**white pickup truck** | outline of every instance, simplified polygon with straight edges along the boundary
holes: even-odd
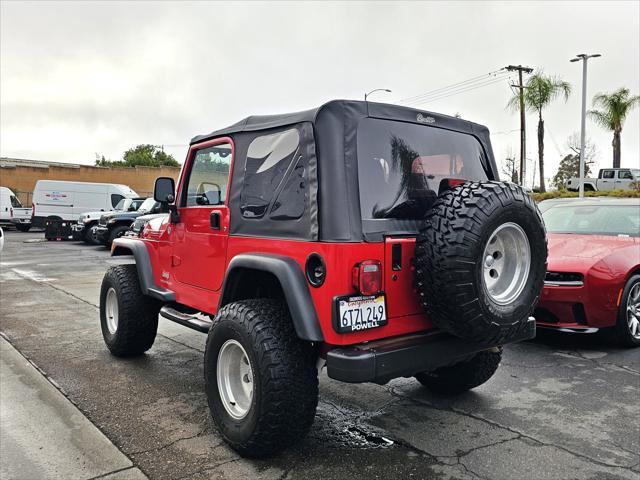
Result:
[[[27,232],[31,227],[32,212],[32,208],[18,207],[13,207],[13,216],[11,222],[16,226],[17,230],[23,232]]]
[[[632,189],[632,182],[640,182],[640,169],[626,168],[609,168],[600,170],[597,178],[584,178],[584,191],[601,191],[621,189]],[[579,177],[573,177],[568,180],[567,185],[567,190],[578,191],[580,183]]]

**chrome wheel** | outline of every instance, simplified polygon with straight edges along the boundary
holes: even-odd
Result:
[[[115,290],[112,286],[107,292],[105,304],[106,308],[106,321],[109,332],[112,335],[116,333],[118,326],[118,302],[117,295]]]
[[[241,419],[246,416],[251,406],[253,395],[253,376],[251,366],[246,352],[240,343],[235,340],[227,340],[219,351],[217,363],[217,385],[222,403],[227,412],[235,419]]]
[[[626,317],[629,330],[630,333],[633,338],[640,340],[640,283],[636,283],[630,290],[627,300]]]
[[[483,265],[483,281],[487,292],[493,301],[500,305],[505,305],[515,300],[523,290],[527,282],[531,263],[531,253],[528,239],[523,229],[517,223],[509,222],[501,225],[492,233],[485,247],[482,259]]]

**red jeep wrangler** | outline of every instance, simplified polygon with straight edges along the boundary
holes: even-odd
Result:
[[[313,424],[318,394],[318,371],[326,366],[328,377],[345,382],[386,382],[396,377],[414,377],[430,390],[456,394],[484,383],[497,371],[503,344],[535,337],[535,324],[530,316],[538,300],[546,269],[547,247],[542,219],[533,201],[518,185],[500,182],[486,127],[460,119],[398,106],[354,101],[333,101],[315,109],[293,114],[249,117],[233,126],[193,139],[176,190],[172,178],[157,178],[154,196],[171,214],[148,222],[139,238],[120,238],[113,242],[112,255],[131,255],[132,263],[108,268],[100,294],[101,329],[108,348],[116,356],[139,355],[151,348],[156,335],[159,316],[208,334],[204,363],[206,392],[211,413],[225,440],[242,455],[264,456],[282,449],[303,437]]]

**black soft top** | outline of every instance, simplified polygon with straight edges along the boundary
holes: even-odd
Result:
[[[237,157],[232,178],[230,205],[232,209],[230,233],[242,235],[271,235],[279,237],[338,242],[348,241],[380,241],[385,234],[412,234],[419,227],[415,221],[389,220],[373,230],[363,226],[358,195],[357,131],[360,121],[365,118],[373,118],[411,123],[431,128],[447,129],[472,135],[478,140],[485,152],[487,164],[483,165],[489,179],[498,179],[499,175],[492,152],[488,130],[485,126],[455,117],[397,105],[351,100],[333,100],[313,109],[287,114],[252,116],[228,127],[195,137],[191,140],[191,145],[222,136],[231,136],[236,144]],[[309,204],[302,222],[273,222],[242,218],[239,209],[239,192],[242,188],[246,152],[248,143],[257,135],[295,125],[308,126],[310,143],[310,175],[307,196]]]

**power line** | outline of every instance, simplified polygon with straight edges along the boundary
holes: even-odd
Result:
[[[450,97],[456,95],[488,86],[503,82],[503,81],[509,77],[503,77],[499,78],[496,78],[483,82],[463,87],[456,90],[449,91],[417,101],[412,102],[412,106],[428,103]]]
[[[426,97],[443,94],[447,91],[457,89],[457,88],[470,86],[476,83],[482,82],[497,76],[509,72],[503,71],[506,69],[501,69],[485,74],[470,78],[466,80],[425,92],[421,94],[399,100],[399,103],[412,103],[421,100]]]

